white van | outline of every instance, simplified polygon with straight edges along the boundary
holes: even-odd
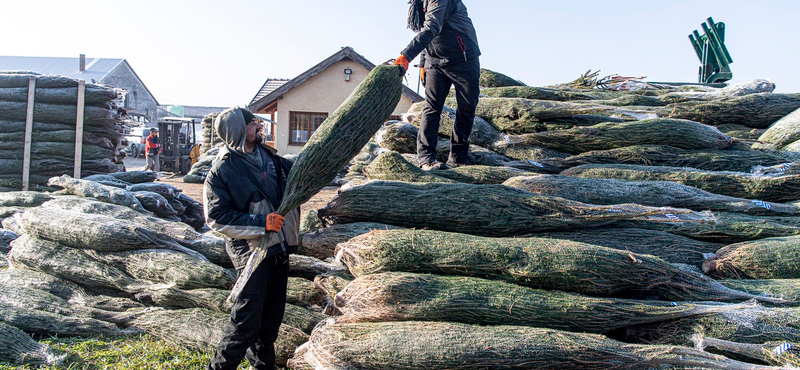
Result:
[[[145,144],[146,139],[150,134],[150,128],[146,127],[134,127],[124,136],[128,141],[128,145],[127,149],[129,155],[135,158],[139,157],[140,155],[144,156]]]

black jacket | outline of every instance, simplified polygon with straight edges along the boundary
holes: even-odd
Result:
[[[409,60],[413,60],[416,56],[425,51],[420,63],[423,67],[438,66],[444,66],[475,59],[481,54],[478,44],[477,36],[471,20],[468,15],[466,7],[461,0],[424,0],[423,5],[425,13],[425,18],[422,29],[405,49],[401,53]]]
[[[204,206],[207,223],[212,229],[225,235],[233,246],[242,247],[246,244],[252,247],[258,244],[265,234],[266,215],[275,212],[279,204],[274,204],[269,199],[271,193],[277,193],[281,202],[287,178],[292,162],[275,154],[274,149],[260,145],[257,149],[261,153],[263,163],[272,162],[277,170],[277,178],[278,189],[269,189],[267,176],[276,176],[276,173],[267,173],[252,160],[237,152],[223,147],[207,176],[204,187]],[[267,257],[280,252],[287,253],[295,253],[299,242],[299,230],[300,210],[296,209],[286,215],[283,227],[279,233],[273,233],[268,243]]]

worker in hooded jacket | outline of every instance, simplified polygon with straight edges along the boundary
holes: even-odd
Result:
[[[284,313],[289,268],[288,255],[298,250],[300,209],[293,209],[285,218],[274,212],[282,201],[291,162],[277,155],[274,149],[262,143],[263,127],[259,119],[246,109],[230,108],[218,115],[214,122],[216,132],[225,143],[207,176],[204,187],[204,205],[206,220],[210,228],[226,236],[226,250],[239,274],[246,265],[252,249],[270,232],[266,257],[247,281],[238,299],[233,304],[229,321],[224,325],[222,338],[211,360],[209,369],[236,369],[243,357],[247,359],[252,369],[275,369],[275,344]]]
[[[480,52],[475,30],[466,8],[461,0],[411,0],[408,18],[408,27],[418,33],[396,60],[395,64],[403,66],[407,70],[411,60],[420,55],[420,77],[425,87],[426,101],[417,138],[417,155],[423,170],[434,170],[470,164],[468,139],[472,129],[479,93],[480,64],[479,60]],[[441,113],[451,87],[455,86],[455,93],[457,108],[454,126],[451,135],[451,150],[446,165],[435,160]]]

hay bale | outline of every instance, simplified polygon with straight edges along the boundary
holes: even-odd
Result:
[[[490,236],[509,236],[556,230],[585,228],[609,224],[623,219],[641,219],[645,222],[671,222],[690,223],[711,221],[708,215],[683,209],[666,208],[654,208],[631,204],[604,206],[586,204],[555,197],[540,196],[526,191],[498,185],[445,184],[427,183],[422,184],[381,181],[372,181],[363,185],[351,187],[341,192],[323,208],[319,210],[319,215],[330,224],[358,222],[376,222],[405,227],[428,228],[437,230],[468,233]],[[387,199],[403,200],[398,202],[386,202]],[[452,218],[457,212],[458,216],[457,223]]]
[[[665,145],[683,149],[725,149],[731,145],[732,139],[714,127],[687,120],[673,119],[647,119],[647,120],[619,123],[607,122],[588,127],[582,127],[565,130],[552,131],[512,136],[509,141],[544,147],[562,152],[578,154],[589,151],[612,149],[637,145]]]
[[[610,369],[676,367],[715,369],[771,369],[766,367],[739,362],[690,348],[675,346],[645,346],[618,342],[596,334],[573,333],[555,330],[512,326],[481,326],[451,323],[412,322],[338,324],[329,323],[314,330],[303,353],[305,361],[318,369],[342,370],[347,369],[488,369]]]
[[[777,279],[800,279],[800,236],[771,238],[733,244],[723,248],[703,263],[703,271],[710,275],[723,278]]]
[[[787,342],[776,341],[760,344],[752,344],[727,341],[698,335],[694,339],[695,347],[704,350],[711,348],[728,356],[733,355],[769,364],[775,366],[800,365],[800,356],[794,351],[790,351],[793,347]]]
[[[619,204],[625,202],[657,207],[662,206],[691,209],[698,211],[708,210],[715,211],[737,212],[760,215],[800,215],[800,208],[788,205],[730,197],[711,193],[692,187],[669,181],[627,181],[612,179],[591,179],[559,175],[517,176],[506,181],[502,185],[521,189],[541,195],[559,197],[591,204]]]
[[[481,67],[480,71],[479,86],[482,87],[497,87],[520,86],[525,86],[525,84],[508,76],[498,72],[492,71]]]
[[[32,270],[41,272],[76,283],[85,287],[97,290],[107,290],[118,292],[134,293],[149,289],[157,289],[163,286],[135,279],[126,273],[114,267],[96,260],[80,250],[63,246],[55,243],[34,238],[28,235],[23,235],[12,243],[13,248],[9,258],[15,267],[20,266]]]
[[[229,315],[199,308],[194,309],[172,310],[153,310],[132,320],[130,325],[141,329],[145,332],[176,346],[195,351],[205,351],[215,348],[221,339],[223,325],[229,319]],[[275,345],[276,365],[283,366],[293,354],[296,347],[307,340],[308,336],[299,329],[282,324]]]
[[[360,322],[412,321],[458,322],[468,324],[529,326],[580,332],[603,333],[632,325],[728,310],[749,307],[744,305],[711,305],[589,297],[576,294],[527,288],[518,285],[477,278],[399,273],[383,273],[359,277],[346,286],[335,298],[336,308],[344,315],[336,318],[339,323]]]
[[[358,222],[356,223],[336,224],[321,228],[313,232],[302,235],[302,242],[299,249],[299,254],[315,257],[323,260],[327,258],[334,257],[336,245],[349,240],[356,236],[368,233],[374,230],[387,230],[398,229],[398,227],[378,223]]]
[[[745,343],[763,343],[771,341],[782,341],[797,342],[800,338],[800,308],[796,307],[786,308],[759,307],[700,316],[689,317],[652,324],[634,325],[625,329],[624,337],[626,342],[656,344],[693,345],[691,338],[695,335],[702,335],[730,341]]]
[[[235,277],[229,271],[206,260],[177,251],[162,249],[140,249],[140,250],[117,252],[86,252],[94,258],[117,268],[136,279],[173,285],[181,289],[189,289],[210,288],[229,289],[235,283]]]
[[[37,365],[60,366],[64,363],[66,355],[54,350],[46,344],[42,344],[35,341],[31,337],[15,327],[0,321],[0,362],[3,362],[22,365],[23,364]]]
[[[597,296],[632,297],[637,295],[656,296],[668,300],[724,300],[748,299],[756,296],[732,290],[701,274],[680,269],[656,257],[636,254],[609,248],[564,240],[540,238],[491,238],[424,230],[392,230],[374,232],[360,236],[338,246],[337,257],[355,277],[376,273],[397,271],[467,276],[499,280],[539,289],[559,290]]]
[[[730,171],[749,172],[754,166],[770,166],[785,163],[785,159],[779,156],[752,150],[748,151],[738,150],[687,150],[661,145],[638,145],[606,150],[599,150],[586,152],[563,159],[561,163],[568,168],[586,164],[629,164],[653,166],[689,167],[703,170],[716,171]]]
[[[538,237],[569,240],[621,250],[639,254],[653,255],[671,263],[682,263],[699,267],[706,258],[705,255],[713,253],[723,246],[722,244],[700,241],[662,231],[628,228],[600,228],[558,232],[550,232],[537,234]]]
[[[615,179],[631,181],[671,181],[690,186],[713,193],[740,198],[782,203],[797,200],[800,193],[800,176],[796,175],[778,176],[764,176],[743,172],[723,172],[684,167],[652,166],[617,164],[607,164],[603,165],[582,165],[562,171],[562,175],[586,178],[598,178]]]
[[[694,239],[727,244],[760,239],[791,236],[800,234],[800,217],[754,216],[736,213],[718,212],[713,214],[714,223],[672,223],[674,224],[641,222],[635,221],[622,221],[617,224],[623,227],[632,227],[664,231],[681,235]]]
[[[671,104],[656,111],[659,117],[677,118],[686,119],[710,125],[715,125],[731,123],[735,123],[754,128],[766,128],[783,117],[800,108],[800,94],[757,93],[733,98],[713,101],[685,102]]]
[[[788,302],[800,302],[800,279],[769,279],[765,280],[745,279],[724,279],[719,281],[724,285],[736,290],[745,291],[753,294],[769,296],[784,299]]]
[[[74,179],[67,175],[61,175],[63,176],[51,178],[48,182],[48,186],[54,186],[63,188],[69,194],[85,197],[92,197],[105,202],[121,205],[143,212],[148,212],[136,198],[128,191],[119,188],[106,186],[90,181]]]

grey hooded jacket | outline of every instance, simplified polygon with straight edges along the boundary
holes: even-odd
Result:
[[[443,66],[473,60],[481,55],[475,30],[471,20],[468,15],[466,7],[461,0],[423,0],[423,6],[425,13],[425,17],[422,29],[410,43],[401,53],[410,61],[425,50],[420,64],[424,67],[428,68],[432,66]]]
[[[209,227],[229,238],[229,248],[241,249],[247,245],[251,248],[259,243],[265,236],[266,215],[275,212],[282,198],[291,162],[277,155],[273,148],[263,145],[256,146],[257,153],[261,156],[262,167],[246,154],[244,150],[247,128],[244,116],[238,108],[231,108],[222,112],[215,121],[215,130],[226,145],[220,151],[206,179],[204,186],[204,207],[206,219]],[[269,248],[267,257],[279,253],[294,253],[299,243],[299,227],[300,213],[298,208],[287,214],[281,232],[272,234],[267,244]],[[234,254],[246,259],[241,250]],[[238,267],[240,261],[233,261]]]

